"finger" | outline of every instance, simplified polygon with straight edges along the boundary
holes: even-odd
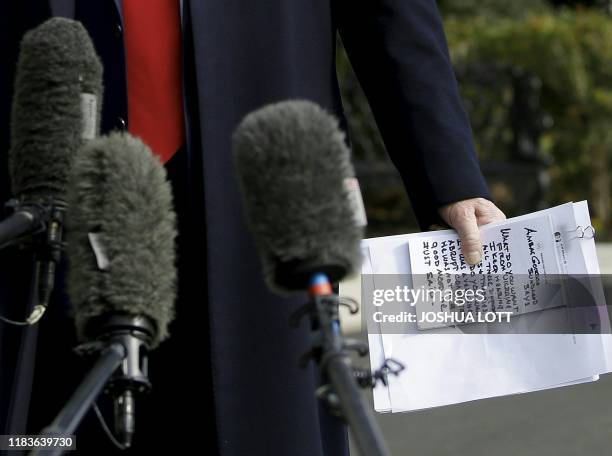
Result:
[[[474,265],[480,262],[482,258],[482,244],[476,216],[473,212],[467,210],[466,212],[454,220],[454,228],[457,232],[461,240],[462,251],[467,264]]]
[[[477,222],[479,226],[495,222],[506,220],[505,214],[492,203],[488,202],[489,204],[483,208],[478,206],[476,210]]]
[[[478,226],[480,226],[492,223],[502,221],[507,219],[503,213],[499,214],[490,214],[480,215],[477,218],[477,222]]]

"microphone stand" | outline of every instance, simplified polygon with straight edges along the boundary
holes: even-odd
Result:
[[[118,314],[101,317],[89,326],[97,328],[98,339],[94,342],[84,344],[76,349],[82,354],[98,353],[97,361],[52,423],[41,431],[41,437],[60,437],[73,435],[87,412],[105,387],[115,397],[115,420],[116,430],[124,447],[129,447],[135,428],[135,413],[134,393],[148,392],[151,386],[147,377],[148,370],[146,355],[154,329],[153,323],[145,317]],[[48,455],[53,456],[61,455],[66,449],[61,447],[49,448],[42,447],[31,451],[30,456]]]
[[[333,413],[345,418],[352,432],[361,455],[366,456],[390,456],[379,426],[374,416],[359,387],[373,387],[378,379],[386,383],[387,374],[399,374],[404,367],[396,361],[386,360],[382,367],[372,375],[367,371],[353,367],[347,350],[356,350],[362,357],[368,353],[367,345],[357,341],[345,341],[340,330],[339,313],[339,304],[350,306],[353,314],[359,310],[355,302],[354,307],[331,292],[331,286],[325,276],[317,276],[312,282],[323,279],[329,287],[323,294],[312,292],[321,282],[311,287],[311,302],[297,310],[291,317],[291,325],[296,327],[303,316],[309,315],[314,338],[313,349],[302,356],[299,363],[304,368],[310,359],[315,360],[329,382],[317,390],[318,397],[327,403]]]
[[[86,413],[95,401],[103,388],[126,356],[125,348],[119,343],[113,343],[101,351],[98,360],[53,422],[42,431],[40,437],[61,437],[73,435]],[[48,455],[53,456],[61,455],[65,450],[59,446],[51,449],[40,447],[30,452],[30,456]]]
[[[31,363],[32,355],[35,351],[38,329],[34,326],[43,316],[50,302],[55,284],[56,269],[61,260],[64,244],[63,240],[66,205],[62,200],[50,198],[44,203],[22,203],[16,199],[10,200],[5,206],[13,214],[5,221],[0,223],[0,249],[10,245],[18,245],[33,252],[33,269],[28,304],[24,310],[26,317],[20,316],[18,321],[0,314],[0,321],[15,326],[25,327],[19,336],[18,351],[12,383],[12,393],[9,404],[8,429],[23,428],[27,419],[27,408],[16,406],[22,402],[29,403],[29,396],[32,386]]]

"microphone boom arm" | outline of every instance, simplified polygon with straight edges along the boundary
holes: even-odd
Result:
[[[113,343],[105,348],[101,353],[98,360],[52,423],[41,432],[41,436],[48,437],[53,437],[73,435],[86,413],[95,401],[106,384],[123,361],[126,355],[126,351],[123,345],[119,343]],[[62,455],[63,450],[60,446],[53,449],[34,449],[29,456],[39,456],[43,451],[45,455],[54,456]]]
[[[84,416],[100,394],[103,389],[113,396],[116,420],[116,429],[122,449],[130,447],[135,429],[135,394],[150,392],[151,387],[148,376],[147,352],[155,326],[147,317],[119,314],[110,314],[99,318],[92,326],[96,327],[96,340],[82,345],[76,349],[81,354],[98,353],[98,360],[52,423],[41,432],[42,437],[55,437],[72,435],[81,422]],[[61,455],[64,449],[58,447],[50,453],[46,449],[44,454]],[[36,449],[29,456],[40,456]]]
[[[39,231],[43,229],[50,215],[50,210],[46,205],[38,204],[20,204],[18,200],[14,199],[7,202],[5,207],[12,211],[11,215],[0,223],[0,249],[4,248],[17,242],[23,237]]]
[[[311,358],[316,361],[329,383],[320,387],[317,391],[318,397],[326,402],[334,413],[345,418],[353,432],[354,437],[361,454],[372,456],[389,456],[390,453],[384,441],[383,435],[360,389],[360,384],[364,384],[360,370],[353,367],[348,350],[355,349],[362,354],[364,349],[361,345],[345,341],[340,330],[339,313],[340,298],[334,294],[313,294],[309,303],[297,310],[290,320],[291,326],[296,326],[304,315],[309,315],[314,336],[313,349],[301,357],[300,365],[304,366]],[[397,374],[404,368],[400,365],[398,370],[385,370],[384,374],[390,373]],[[373,379],[368,386],[372,386],[377,379]]]

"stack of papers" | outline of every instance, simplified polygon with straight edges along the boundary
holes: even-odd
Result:
[[[398,377],[390,376],[388,386],[380,385],[374,390],[375,409],[380,412],[404,412],[505,395],[516,394],[598,380],[600,374],[612,372],[612,337],[608,328],[596,334],[469,334],[447,325],[406,323],[400,334],[391,334],[372,326],[368,321],[368,337],[372,370],[378,369],[386,358],[392,358],[402,363],[406,368]],[[587,202],[578,203],[570,203],[486,226],[481,229],[485,251],[484,261],[478,266],[481,274],[491,273],[492,268],[511,268],[514,273],[532,272],[537,259],[538,274],[600,275],[593,236],[581,236],[591,224]],[[362,246],[364,258],[362,269],[362,279],[375,283],[365,285],[375,289],[377,280],[390,274],[422,278],[433,272],[465,268],[465,264],[453,252],[458,237],[453,230],[368,239],[364,240]],[[512,242],[509,236],[518,236],[529,245],[529,253],[522,258],[518,255],[514,257],[510,266],[503,261],[504,242]],[[446,249],[443,261],[437,250],[435,259],[431,257],[430,246],[443,244]],[[519,313],[537,310],[523,307]],[[599,300],[603,300],[603,291],[597,291]],[[407,312],[416,312],[418,308],[410,307]]]

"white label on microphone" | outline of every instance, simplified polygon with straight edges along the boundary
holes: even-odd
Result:
[[[94,94],[82,93],[81,96],[82,124],[82,138],[85,140],[91,140],[96,137],[97,127],[97,118],[98,114],[97,103],[97,98]]]
[[[101,241],[98,233],[93,233],[91,232],[87,234],[97,263],[98,269],[103,270],[107,270],[110,263],[106,254],[105,249]]]
[[[344,179],[344,186],[347,191],[349,202],[353,215],[353,220],[356,227],[365,227],[367,224],[367,220],[365,208],[359,184],[357,178],[352,177]]]

